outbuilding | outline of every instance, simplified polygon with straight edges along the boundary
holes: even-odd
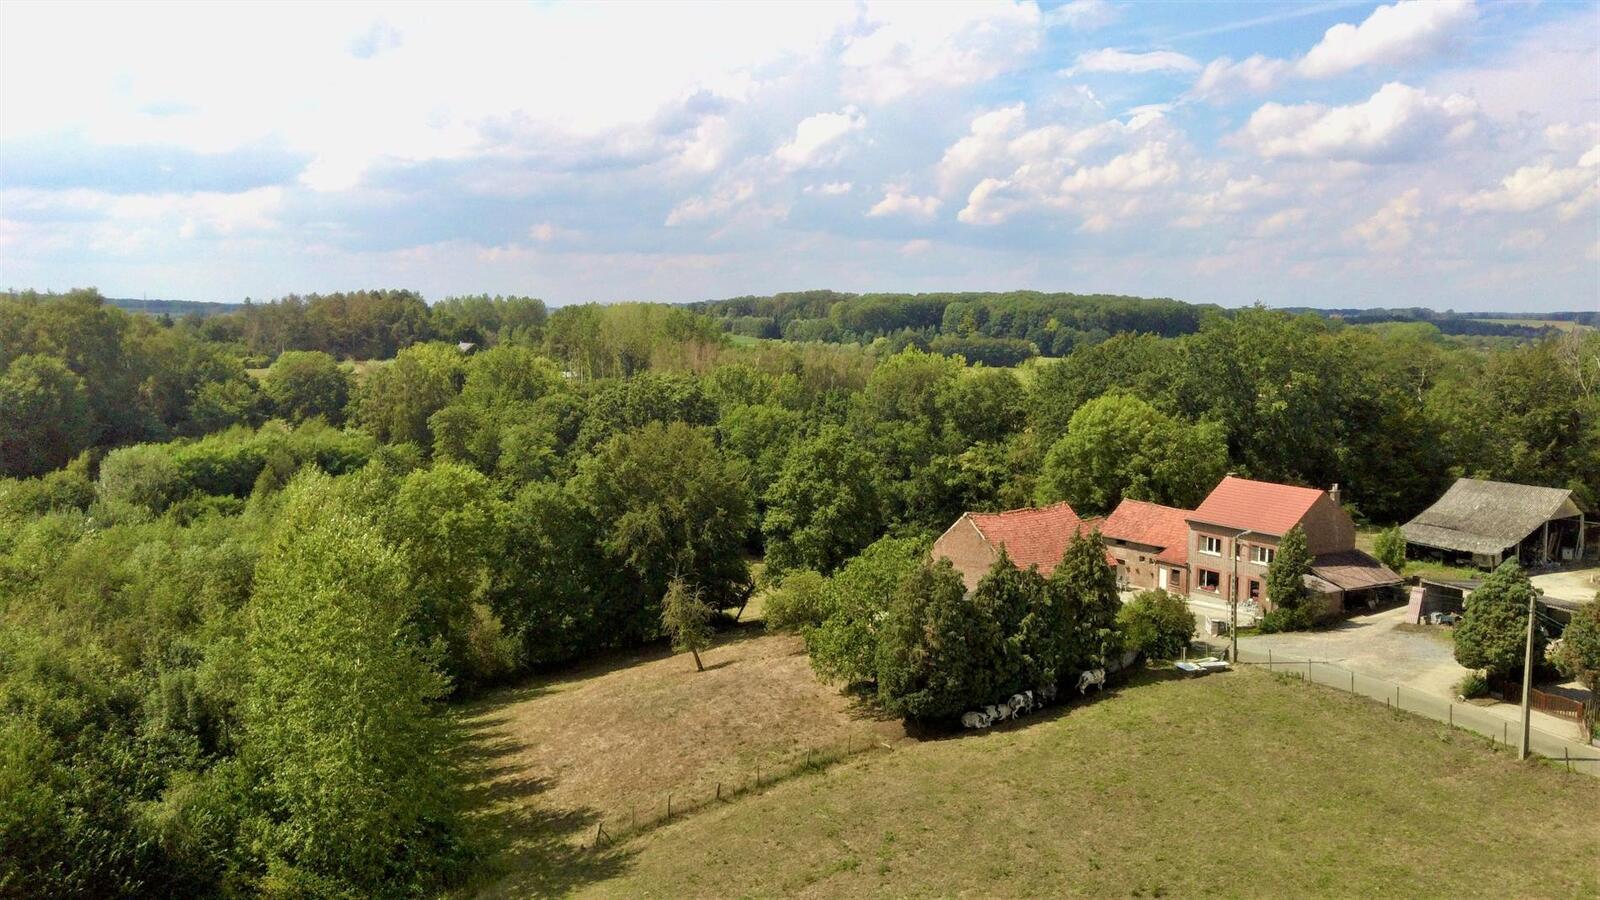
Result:
[[[1410,557],[1436,559],[1452,565],[1471,565],[1491,570],[1510,557],[1528,566],[1583,559],[1587,527],[1586,513],[1568,489],[1461,478],[1434,504],[1401,527]]]

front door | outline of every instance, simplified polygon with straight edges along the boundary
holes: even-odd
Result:
[[[1168,586],[1168,570],[1164,567],[1158,567],[1158,585],[1161,590],[1166,590]]]

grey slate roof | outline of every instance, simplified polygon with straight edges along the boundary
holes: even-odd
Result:
[[[1519,542],[1552,518],[1576,514],[1570,490],[1461,478],[1435,503],[1401,528],[1408,542],[1436,548],[1481,554],[1497,554]]]

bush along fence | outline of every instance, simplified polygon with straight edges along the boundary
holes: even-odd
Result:
[[[1297,677],[1311,684],[1334,688],[1382,702],[1397,710],[1425,717],[1485,736],[1493,743],[1515,749],[1521,740],[1521,724],[1474,705],[1456,702],[1352,671],[1326,661],[1290,657],[1240,648],[1238,664],[1262,667],[1272,672]],[[1530,728],[1529,752],[1551,760],[1569,771],[1600,777],[1600,752],[1587,742],[1562,737],[1537,728]],[[1195,642],[1194,648],[1204,654],[1222,655],[1225,647],[1202,642]]]
[[[853,735],[840,742],[755,760],[734,778],[718,780],[691,788],[668,791],[631,806],[626,815],[616,815],[599,819],[584,843],[591,849],[598,849],[716,804],[756,792],[799,775],[822,771],[845,760],[866,754],[891,750],[890,745],[878,738],[864,735]]]

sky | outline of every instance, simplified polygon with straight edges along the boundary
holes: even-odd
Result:
[[[95,286],[109,296],[228,301],[368,287],[415,288],[431,299],[464,293],[525,294],[560,303],[635,299],[675,301],[820,288],[850,291],[1043,290],[1122,293],[1234,305],[1530,310],[1600,309],[1600,3],[1178,3],[1074,2],[711,4],[32,4],[0,3],[0,287],[50,289]]]

